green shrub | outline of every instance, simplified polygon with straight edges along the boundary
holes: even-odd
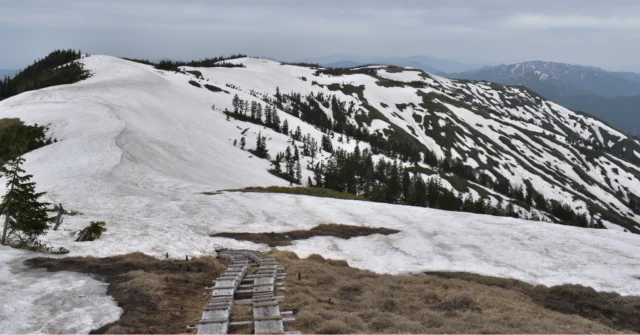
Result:
[[[92,221],[89,225],[80,231],[76,240],[78,242],[88,241],[92,241],[97,239],[101,237],[102,233],[103,233],[107,230],[105,227],[106,223],[102,221]]]
[[[20,156],[26,153],[44,146],[52,142],[46,139],[45,131],[47,127],[36,125],[26,125],[17,118],[0,119],[0,166],[10,159]]]
[[[188,73],[192,74],[198,78],[200,79],[204,77],[203,76],[201,72],[196,70],[193,70],[189,71],[185,71]]]
[[[229,92],[218,87],[213,85],[207,84],[203,85],[209,90],[213,92],[224,92],[229,93]]]
[[[201,86],[198,82],[191,80],[190,79],[189,84],[191,84],[193,86],[200,88],[201,88]]]

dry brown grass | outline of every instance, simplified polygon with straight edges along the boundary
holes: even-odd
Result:
[[[300,259],[293,253],[275,250],[270,253],[286,268],[288,289],[280,310],[294,310],[296,322],[287,325],[287,329],[299,330],[305,333],[595,333],[640,332],[640,297],[621,297],[617,294],[597,292],[589,288],[573,285],[551,287],[533,286],[519,281],[464,273],[430,273],[423,276],[400,276],[382,275],[349,267],[346,262],[326,259],[318,255],[312,255],[306,259]],[[209,297],[203,291],[229,264],[208,256],[187,261],[161,260],[139,253],[121,256],[104,258],[82,257],[70,257],[57,259],[39,258],[30,260],[33,266],[46,268],[52,271],[72,271],[98,274],[110,283],[107,293],[115,298],[125,311],[120,320],[96,330],[95,333],[184,333],[186,325],[196,323]],[[234,304],[232,320],[237,321],[251,318],[251,306]],[[232,328],[232,333],[251,333],[254,329],[251,325]],[[185,283],[185,271],[189,269],[189,282]]]
[[[613,319],[607,320],[595,317],[591,320],[572,312],[564,313],[546,306],[521,288],[529,285],[517,281],[465,274],[465,278],[444,278],[440,275],[430,274],[422,276],[400,276],[382,275],[348,267],[345,262],[326,260],[320,256],[313,255],[306,259],[299,259],[292,253],[275,250],[270,253],[285,266],[287,274],[287,295],[281,306],[281,310],[293,310],[296,315],[296,323],[287,327],[307,333],[610,333],[639,330]],[[609,302],[615,304],[616,300],[606,294],[596,293]],[[564,291],[563,287],[544,288],[550,291],[557,290]],[[541,293],[545,289],[535,288]]]
[[[209,235],[213,237],[225,237],[243,241],[250,241],[256,243],[263,243],[269,245],[270,247],[291,245],[293,240],[298,240],[307,239],[316,236],[331,236],[346,239],[354,237],[378,234],[388,235],[400,232],[398,230],[385,228],[375,228],[363,226],[356,226],[330,223],[328,224],[321,224],[309,230],[299,230],[277,233],[273,232],[267,233],[218,233]]]
[[[125,334],[130,333],[184,333],[187,325],[195,323],[201,316],[201,312],[210,296],[203,294],[205,286],[210,286],[213,280],[226,268],[228,263],[211,257],[194,258],[188,261],[168,260],[161,260],[139,253],[104,258],[84,257],[70,257],[57,259],[39,258],[29,260],[33,266],[46,268],[51,271],[72,271],[96,274],[103,277],[109,284],[107,294],[113,296],[124,312],[119,321],[97,329],[93,333]],[[188,270],[188,282],[185,282],[185,274]]]

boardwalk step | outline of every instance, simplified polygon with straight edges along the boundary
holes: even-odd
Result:
[[[199,322],[199,324],[218,323],[223,323],[228,322],[228,318],[212,318],[208,319],[201,319]]]

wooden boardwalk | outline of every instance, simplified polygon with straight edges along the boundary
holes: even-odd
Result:
[[[233,302],[235,294],[242,280],[247,273],[249,260],[245,257],[231,254],[219,254],[219,257],[231,259],[233,263],[230,267],[217,278],[212,290],[212,297],[203,309],[201,319],[198,323],[197,328],[197,334],[227,334],[231,315]]]
[[[259,252],[246,250],[223,250],[218,252],[218,257],[232,260],[232,265],[216,279],[212,291],[212,296],[208,303],[203,309],[201,319],[196,326],[198,334],[228,334],[230,326],[254,324],[254,334],[299,334],[299,332],[285,332],[284,322],[295,321],[290,312],[280,312],[279,302],[284,299],[284,295],[276,295],[277,291],[285,290],[283,285],[286,278],[284,267],[280,266],[274,258]],[[252,304],[252,320],[232,321],[233,303]],[[255,271],[248,275],[250,267]]]

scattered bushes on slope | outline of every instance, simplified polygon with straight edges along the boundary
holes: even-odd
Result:
[[[57,85],[70,84],[80,81],[89,77],[90,75],[89,71],[84,70],[82,64],[74,61],[80,59],[82,55],[81,51],[67,50],[56,50],[51,53],[42,59],[36,61],[12,78],[7,77],[0,81],[0,100],[8,98],[27,91],[35,90]]]
[[[224,92],[228,94],[229,94],[229,92],[218,87],[213,85],[207,84],[203,85],[209,90],[213,92]]]
[[[46,139],[45,133],[48,127],[36,125],[26,125],[17,118],[5,119],[0,119],[0,167],[9,160],[46,145],[52,143],[51,139]]]
[[[202,73],[200,71],[194,70],[190,70],[192,71],[185,71],[188,73],[192,74],[198,78],[198,79],[202,79],[203,77]]]
[[[267,187],[249,187],[238,190],[231,190],[229,191],[266,193],[281,193],[321,197],[351,200],[361,200],[365,201],[368,200],[363,197],[356,195],[325,188],[315,187],[294,187],[272,186]]]

